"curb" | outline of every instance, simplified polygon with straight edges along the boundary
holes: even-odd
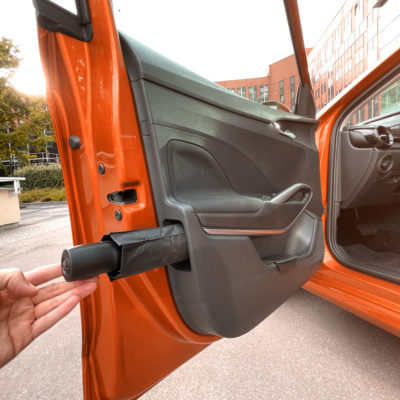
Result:
[[[17,228],[19,224],[19,222],[14,222],[16,223],[5,224],[7,225],[1,225],[0,228],[0,232],[11,230]]]
[[[20,209],[26,208],[26,207],[34,205],[35,206],[39,206],[58,205],[66,205],[68,204],[67,201],[57,201],[51,202],[53,201],[49,201],[47,202],[34,202],[24,203],[20,203]]]

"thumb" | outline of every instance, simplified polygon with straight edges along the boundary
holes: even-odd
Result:
[[[38,289],[28,281],[22,271],[17,269],[6,269],[0,271],[0,290],[6,289],[13,294],[19,297],[27,296],[31,297],[37,294]]]

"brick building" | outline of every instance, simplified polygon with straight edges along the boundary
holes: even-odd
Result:
[[[321,109],[365,71],[373,65],[380,59],[384,58],[400,46],[400,0],[346,0],[340,10],[308,56],[308,60],[315,98],[317,112]],[[359,115],[362,120],[374,117],[376,113],[374,109],[372,102],[365,116]],[[400,104],[400,98],[393,100]],[[386,106],[393,108],[393,103]]]
[[[270,100],[275,100],[283,103],[293,110],[295,103],[295,98],[299,81],[299,76],[294,55],[291,55],[287,57],[269,65],[266,76],[262,77],[222,81],[215,82],[239,95],[260,103]],[[312,49],[307,49],[308,55]]]
[[[400,47],[400,0],[344,0],[342,7],[327,28],[313,49],[307,49],[309,67],[317,111],[319,111],[345,88],[380,59],[387,57],[391,52]],[[268,66],[268,71],[265,77],[216,82],[222,86],[229,89],[238,94],[255,101],[262,102],[269,100],[278,100],[293,109],[297,87],[299,81],[294,54]],[[400,110],[400,80],[389,88],[376,99],[372,99],[368,105],[356,115],[356,123],[376,116],[376,115]]]

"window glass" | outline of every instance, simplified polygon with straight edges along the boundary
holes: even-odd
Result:
[[[283,2],[252,0],[246,4],[241,1],[223,0],[204,0],[199,3],[180,0],[171,0],[167,2],[159,0],[138,1],[124,0],[112,0],[116,24],[118,30],[192,71],[228,89],[234,88],[237,94],[258,102],[273,100],[285,102],[290,109],[291,99],[289,91],[289,77],[294,75],[297,83],[299,78]],[[268,32],[279,32],[279,40],[272,38],[265,40],[265,24],[253,24],[251,29],[239,29],[231,21],[246,20],[254,20],[255,15],[268,15]],[[279,82],[286,79],[287,94],[281,93]],[[284,61],[289,57],[293,57],[293,62]]]
[[[246,87],[239,87],[237,90],[237,94],[243,97],[246,97]]]
[[[279,82],[280,92],[280,102],[283,103],[284,103],[284,80],[282,80]]]
[[[67,10],[74,14],[77,14],[76,3],[75,5],[75,0],[51,0],[52,3],[54,3]]]
[[[257,96],[257,86],[251,86],[248,88],[249,92],[249,99],[255,101],[256,101],[258,97]]]
[[[264,85],[260,86],[260,98],[261,102],[264,102],[269,100],[269,92],[268,85]]]
[[[378,120],[383,120],[389,116],[393,116],[391,120],[396,120],[398,125],[400,122],[400,77],[397,77],[394,81],[380,89],[375,94],[371,96],[353,111],[349,115],[345,120],[344,125],[350,125],[363,123],[364,124],[374,123]]]
[[[347,40],[349,37],[351,33],[352,29],[352,13],[350,10],[344,20],[344,40]],[[348,47],[347,45],[346,47]]]
[[[294,111],[295,105],[295,78],[296,77],[292,76],[290,78],[290,85],[291,103],[291,107],[292,111]]]
[[[340,67],[339,67],[336,72],[336,81],[339,81],[340,80],[342,76],[342,72]]]

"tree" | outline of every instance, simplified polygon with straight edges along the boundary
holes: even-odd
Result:
[[[6,131],[15,127],[18,117],[22,116],[24,105],[24,103],[16,90],[10,85],[9,80],[15,72],[20,62],[20,58],[18,56],[19,51],[12,41],[3,37],[0,41],[0,129]]]
[[[28,145],[30,149],[36,152],[45,151],[48,143],[55,141],[50,114],[44,97],[40,96],[34,97],[32,96],[26,99],[26,108],[25,115],[22,121],[15,130],[15,135],[22,137],[28,138]]]
[[[8,73],[13,73],[18,66],[20,62],[20,58],[18,56],[19,51],[17,47],[13,44],[12,40],[2,37],[0,41],[0,70],[3,74],[4,70]]]
[[[9,160],[15,156],[22,165],[28,164],[28,156],[27,151],[32,150],[37,152],[45,150],[47,143],[54,142],[53,130],[50,115],[45,100],[43,96],[28,96],[17,91],[10,83],[10,79],[15,72],[20,62],[19,53],[18,49],[11,40],[3,37],[0,41],[0,170],[6,171],[1,160]]]

